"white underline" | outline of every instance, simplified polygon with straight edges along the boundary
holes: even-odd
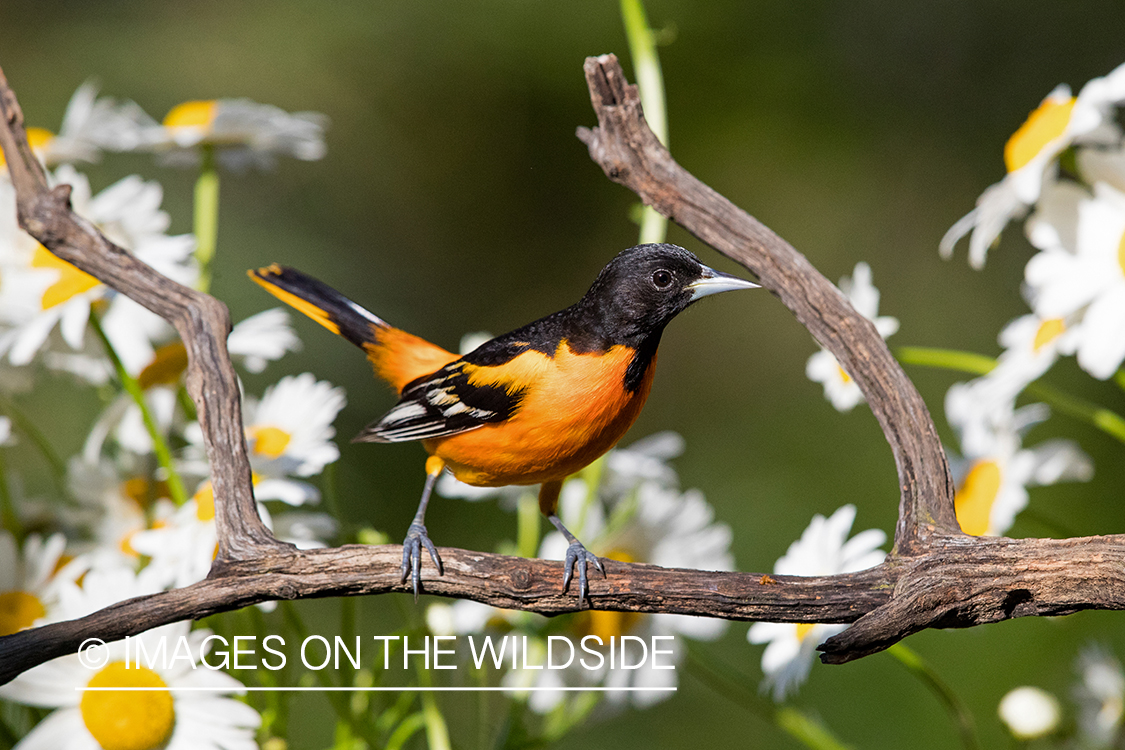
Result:
[[[73,689],[78,692],[117,691],[152,692],[170,691],[175,692],[215,692],[231,694],[239,694],[245,692],[501,692],[511,692],[515,693],[560,691],[569,692],[676,692],[678,687],[651,687],[643,686],[621,687],[607,687],[603,686],[583,687],[566,686],[560,687],[539,686],[521,687],[486,686],[482,687],[441,686],[434,687],[412,686],[334,687],[279,686],[273,687],[266,686],[231,688],[187,686],[183,687],[168,686],[170,687],[77,687]]]

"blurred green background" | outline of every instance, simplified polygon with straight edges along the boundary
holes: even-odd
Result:
[[[634,195],[607,180],[574,136],[575,126],[595,123],[580,66],[587,55],[628,52],[616,2],[500,0],[473,3],[268,1],[102,2],[5,0],[0,11],[0,62],[31,123],[57,129],[70,92],[92,75],[108,95],[134,99],[157,118],[184,99],[240,96],[331,116],[327,158],[315,163],[283,161],[274,172],[224,176],[214,293],[230,305],[235,321],[274,304],[243,275],[246,268],[278,260],[320,277],[395,324],[450,348],[469,330],[501,332],[574,302],[612,254],[636,242],[636,228],[627,218]],[[1017,292],[1030,248],[1013,225],[982,272],[937,257],[937,240],[1002,173],[1002,144],[1055,84],[1080,85],[1125,61],[1125,8],[1120,2],[767,2],[647,0],[649,22],[665,34],[660,53],[666,81],[672,153],[683,165],[789,240],[833,281],[866,259],[883,294],[881,310],[902,320],[892,343],[962,348],[995,355],[1001,325],[1027,309]],[[735,532],[734,551],[740,571],[767,571],[811,520],[850,502],[859,506],[856,528],[894,529],[897,495],[892,457],[868,409],[838,415],[803,373],[815,343],[773,296],[756,293],[718,297],[694,308],[668,328],[650,404],[624,442],[667,428],[685,435],[688,450],[676,463],[685,486],[699,487]],[[1015,621],[969,631],[925,632],[908,640],[974,709],[986,748],[1006,743],[994,710],[1005,691],[1028,682],[1068,695],[1078,648],[1093,638],[1125,655],[1125,618],[1113,613],[1087,613],[1060,619]],[[394,402],[351,346],[304,319],[296,322],[306,348],[246,383],[255,394],[286,372],[311,371],[346,388],[350,404],[337,421],[343,457],[336,470],[349,525],[370,524],[398,539],[409,524],[422,482],[422,453],[415,445],[351,445],[346,440]],[[797,699],[857,748],[944,748],[956,745],[955,731],[934,698],[887,655],[877,655],[843,667],[816,667]],[[683,744],[794,748],[795,742],[682,671],[679,694],[659,708],[584,726],[558,746],[675,747]],[[1011,531],[1012,536],[1125,533],[1123,447],[1090,428],[1058,415],[1028,437],[1073,436],[1095,458],[1094,482],[1032,490],[1031,510]],[[487,550],[514,531],[515,519],[493,505],[438,500],[431,507],[429,529],[438,544]],[[96,190],[133,171],[162,181],[176,231],[190,231],[192,172],[160,168],[145,157],[110,156],[87,170]],[[70,384],[59,378],[32,398],[67,454],[79,448],[92,415],[56,406]],[[746,624],[734,624],[723,641],[702,648],[758,683],[761,649],[745,643]],[[1121,411],[1122,393],[1062,362],[1047,381]],[[948,441],[941,401],[955,374],[909,369]],[[332,740],[326,712],[313,696],[293,747],[323,746]],[[366,631],[394,626],[400,611],[387,597],[362,602]],[[675,227],[669,236],[723,271],[741,270]],[[475,697],[441,696],[452,727],[478,709]],[[334,603],[304,603],[312,618]]]

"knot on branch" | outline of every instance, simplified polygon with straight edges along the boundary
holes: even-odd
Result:
[[[820,646],[824,663],[844,663],[879,651],[912,634],[928,628],[966,628],[1026,616],[1059,616],[1087,609],[1125,609],[1125,536],[1117,535],[1058,540],[1048,539],[1017,539],[944,535],[928,538],[926,554],[913,558],[893,557],[898,574],[890,600],[859,618],[849,629],[833,637]]]

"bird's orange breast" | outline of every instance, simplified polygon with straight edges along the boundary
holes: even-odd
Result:
[[[649,362],[639,386],[631,392],[625,388],[625,374],[637,351],[619,344],[602,353],[575,354],[564,339],[552,356],[531,349],[499,367],[473,367],[469,378],[472,385],[502,385],[511,392],[524,391],[518,410],[510,419],[451,436],[424,441],[425,450],[442,459],[460,481],[479,486],[500,486],[512,484],[532,484],[561,479],[583,468],[615,445],[636,419],[650,391],[655,365],[655,354]]]

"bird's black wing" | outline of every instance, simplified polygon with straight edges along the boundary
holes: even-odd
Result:
[[[405,387],[397,404],[379,420],[369,426],[352,441],[388,443],[437,438],[469,431],[490,423],[501,422],[511,417],[518,408],[523,396],[523,389],[489,384],[470,384],[469,376],[477,368],[463,360],[458,360],[431,374],[415,380]]]

